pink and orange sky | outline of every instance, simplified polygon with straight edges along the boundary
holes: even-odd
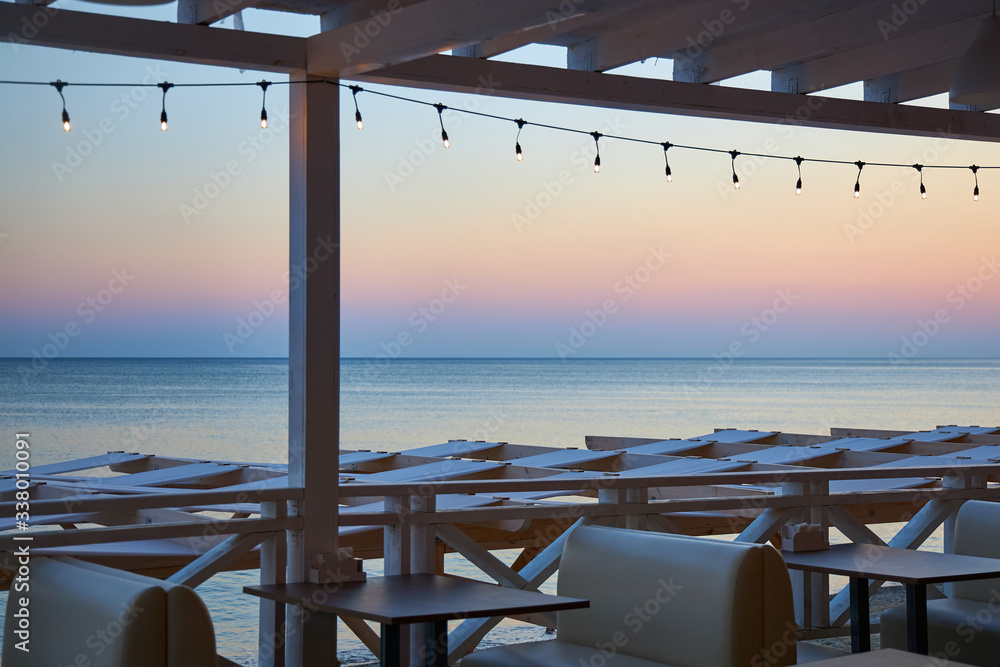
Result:
[[[738,159],[741,191],[732,191],[729,156],[671,149],[672,183],[665,183],[661,148],[602,139],[602,173],[594,175],[591,138],[527,126],[521,134],[524,162],[514,160],[515,125],[446,112],[452,148],[441,148],[435,110],[361,93],[366,130],[355,130],[352,113],[344,113],[342,137],[343,355],[374,356],[404,337],[400,356],[709,357],[741,344],[744,356],[854,356],[883,358],[912,349],[918,357],[994,357],[1000,354],[1000,265],[1000,171],[980,172],[982,200],[974,203],[969,170],[925,170],[928,198],[921,201],[914,169],[865,168],[860,199],[852,198],[855,167],[804,163],[802,196],[794,196],[795,168],[791,161]],[[275,291],[287,294],[287,90],[268,91],[269,131],[259,129],[260,90],[254,87],[173,89],[166,98],[171,130],[159,131],[160,91],[136,88],[66,88],[73,132],[61,131],[59,97],[51,87],[0,87],[0,188],[3,204],[0,226],[0,356],[30,357],[74,324],[80,329],[59,352],[64,356],[286,356],[287,303],[267,304]],[[684,144],[852,161],[1000,165],[1000,146],[949,139],[905,137],[628,112],[396,89],[399,94],[514,118]],[[185,82],[277,80],[268,74],[0,44],[0,79],[47,81]],[[311,19],[248,11],[247,29],[309,32]],[[538,47],[509,55],[522,61],[557,64],[560,51]],[[630,74],[669,78],[669,60],[628,67]],[[767,87],[766,74],[745,76],[739,85]],[[834,93],[859,99],[860,83]],[[170,18],[172,5],[141,14]],[[249,337],[237,330],[252,319]],[[217,176],[235,163],[231,178]]]

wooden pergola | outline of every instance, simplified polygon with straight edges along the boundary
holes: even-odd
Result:
[[[992,0],[953,2],[833,0],[503,0],[178,0],[178,22],[170,23],[48,8],[49,1],[0,2],[0,39],[23,44],[284,73],[294,81],[347,79],[474,94],[488,84],[492,95],[638,111],[921,136],[938,136],[945,128],[954,138],[1000,141],[1000,116],[969,108],[943,109],[901,104],[947,91],[957,62],[992,7]],[[335,573],[338,569],[338,505],[340,258],[336,255],[318,265],[301,288],[290,293],[289,484],[302,490],[297,509],[302,524],[289,535],[288,576],[291,581],[308,579],[309,570],[320,563]],[[319,240],[340,242],[338,86],[290,86],[290,265],[305,266]],[[222,29],[214,24],[249,7],[321,16],[322,32],[305,38]],[[567,47],[565,68],[498,62],[492,58],[531,43]],[[310,655],[329,655],[327,629],[305,623],[300,632],[290,626],[292,663],[311,664]],[[633,77],[607,72],[649,58],[673,59],[673,81]],[[759,69],[771,71],[770,92],[712,84]],[[864,101],[821,97],[817,92],[863,80]]]

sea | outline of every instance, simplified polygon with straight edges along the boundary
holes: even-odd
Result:
[[[1000,359],[927,359],[895,363],[882,359],[490,359],[343,359],[341,371],[341,448],[398,451],[459,438],[552,446],[584,447],[585,435],[691,438],[729,427],[827,435],[831,427],[925,430],[941,425],[1000,425]],[[177,457],[268,462],[287,461],[288,368],[286,359],[56,359],[43,364],[25,359],[0,359],[0,470],[14,467],[14,433],[29,432],[34,466],[122,450]],[[256,572],[221,573],[198,588],[213,616],[220,653],[246,667],[255,667],[257,603],[241,587],[256,582]],[[541,639],[545,630],[507,620],[487,637],[487,643]],[[373,656],[346,630],[340,632],[339,651],[345,664],[369,662]],[[448,557],[447,571],[485,578],[458,557]],[[366,571],[378,575],[381,562],[367,562]],[[940,537],[932,537],[926,548],[940,548]],[[509,562],[517,554],[501,554]]]

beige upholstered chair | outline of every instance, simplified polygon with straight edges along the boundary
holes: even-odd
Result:
[[[577,527],[567,539],[561,559],[558,582],[558,594],[589,599],[591,603],[588,609],[559,612],[557,640],[492,648],[465,656],[461,667],[545,667],[595,665],[614,667],[660,667],[667,665],[690,667],[777,667],[796,664],[796,640],[790,580],[782,558],[771,545],[759,545],[584,525]]]
[[[995,667],[1000,663],[1000,579],[953,582],[949,598],[928,601],[928,645],[930,654],[965,664]],[[954,553],[983,557],[1000,558],[1000,504],[981,501],[968,501],[960,509],[956,519]],[[881,616],[881,647],[907,650],[906,614],[905,605],[886,610]]]
[[[209,612],[200,598],[192,589],[151,578],[67,558],[35,558],[31,560],[30,591],[9,593],[5,624],[2,663],[5,667],[53,667],[59,665],[88,665],[95,667],[215,667],[217,663],[214,633]],[[30,644],[30,653],[17,648],[23,637],[17,635],[19,620],[14,615],[20,606],[19,597],[28,597]]]

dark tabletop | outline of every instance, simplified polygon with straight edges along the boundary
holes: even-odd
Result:
[[[833,545],[827,550],[804,552],[781,552],[789,568],[876,580],[892,581],[907,584],[927,584],[1000,577],[1000,559],[986,558],[853,543]]]
[[[429,574],[413,574],[370,578],[364,582],[345,583],[339,586],[308,583],[275,584],[244,587],[244,592],[285,603],[298,605],[324,612],[346,615],[391,625],[521,614],[589,607],[589,600],[543,594],[535,591],[525,591],[467,579]]]

